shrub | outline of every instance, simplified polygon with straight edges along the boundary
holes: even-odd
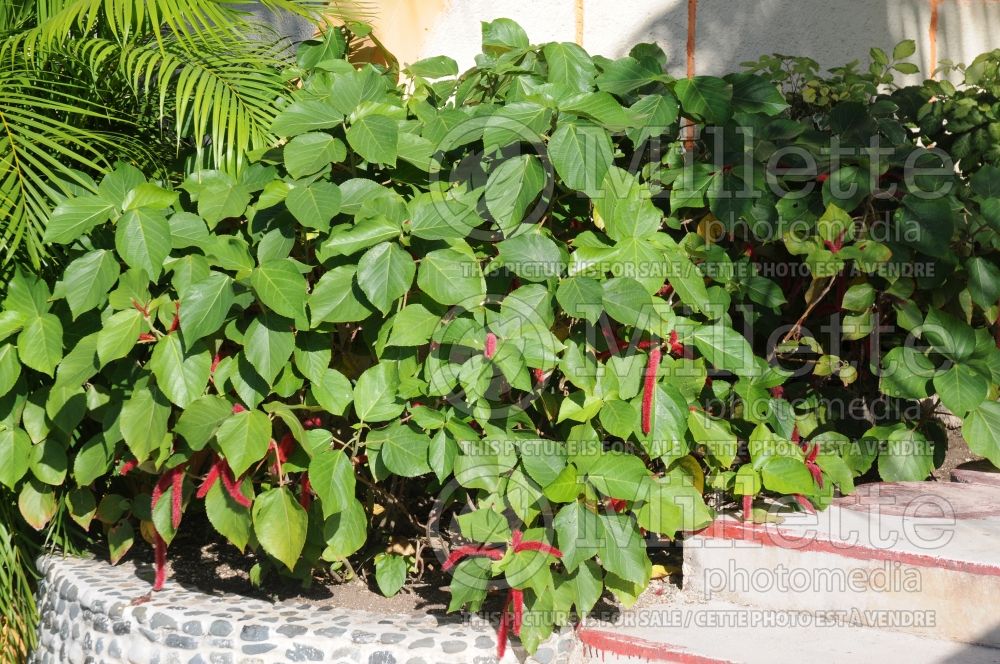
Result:
[[[349,574],[374,558],[376,583],[390,595],[425,558],[387,545],[398,536],[450,545],[437,561],[453,573],[451,609],[479,610],[491,587],[509,587],[502,620],[531,649],[574,613],[587,614],[605,590],[627,605],[641,593],[653,572],[646,544],[701,528],[738,500],[745,518],[764,519],[753,498],[787,496],[787,509],[821,509],[865,472],[888,480],[925,479],[939,462],[947,439],[925,400],[933,396],[963,419],[970,446],[996,461],[1000,406],[996,401],[1000,353],[990,332],[1000,299],[991,211],[1000,183],[987,167],[967,177],[942,163],[949,155],[919,146],[920,130],[900,109],[921,90],[888,87],[913,45],[905,43],[866,75],[875,80],[821,105],[755,72],[674,81],[657,46],[643,43],[618,60],[590,56],[573,44],[532,45],[516,23],[502,19],[483,25],[483,53],[465,74],[447,57],[424,59],[399,72],[345,60],[346,34],[337,30],[298,51],[299,89],[282,102],[271,131],[283,139],[236,176],[203,170],[172,192],[122,164],[92,192],[66,199],[45,232],[74,259],[54,285],[22,272],[11,280],[0,317],[1,483],[18,491],[21,515],[40,530],[63,502],[78,525],[103,531],[114,563],[141,537],[155,545],[158,570],[187,513],[201,509],[225,540],[260,555],[254,579],[271,569],[307,580],[318,567]]]

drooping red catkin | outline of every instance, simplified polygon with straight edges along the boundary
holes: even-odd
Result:
[[[800,494],[795,494],[793,497],[798,504],[807,512],[810,513],[815,514],[815,509],[809,500],[804,496]]]
[[[627,508],[627,501],[623,499],[611,498],[608,501],[608,508],[614,512],[619,513],[623,511]]]
[[[203,499],[211,489],[218,479],[220,472],[220,466],[217,462],[211,466],[205,478],[196,493],[196,498]]]
[[[661,359],[661,352],[658,345],[650,350],[646,368],[642,404],[642,432],[647,435],[651,432],[652,405],[656,379]]]
[[[824,484],[821,470],[816,461],[819,450],[819,443],[812,445],[807,454],[805,459],[805,463],[813,478],[819,488],[823,488]]]
[[[168,334],[174,332],[178,330],[180,326],[180,319],[179,315],[180,303],[179,301],[175,301],[174,305],[175,309],[175,313],[168,331]]]
[[[238,403],[233,405],[232,410],[232,414],[237,414],[246,411],[246,408],[242,405]]]
[[[172,528],[177,529],[180,523],[182,515],[183,486],[184,474],[184,465],[182,464],[171,471],[172,494],[171,515]]]
[[[117,473],[121,476],[126,476],[131,470],[135,469],[138,465],[138,461],[136,459],[132,459],[124,462]]]
[[[495,356],[497,342],[497,338],[495,334],[489,331],[486,336],[484,354],[485,359],[491,359]]]
[[[167,471],[160,476],[155,484],[151,493],[151,507],[155,508],[163,494],[171,485],[172,479],[171,471]]]
[[[503,552],[497,548],[490,548],[472,545],[467,545],[456,548],[452,551],[442,566],[443,571],[448,571],[464,559],[468,557],[481,556],[487,557],[493,560],[500,560],[503,556]]]
[[[502,660],[505,654],[508,635],[508,623],[510,616],[509,611],[510,597],[508,594],[500,620],[497,632],[497,657]]]
[[[672,330],[669,339],[670,350],[671,354],[677,357],[683,356],[685,351],[684,345],[679,340],[676,330]]]
[[[519,636],[520,634],[523,621],[523,591],[513,587],[510,592],[511,594],[511,602],[513,606],[513,615],[512,630],[515,635]]]
[[[250,508],[253,502],[242,493],[239,486],[234,477],[233,473],[226,461],[220,458],[221,467],[219,476],[223,483],[224,488],[233,500],[243,507]]]
[[[158,591],[162,589],[165,583],[166,577],[166,543],[159,534],[154,532],[154,552],[155,576],[153,590]]]
[[[307,474],[303,474],[301,477],[299,501],[300,505],[305,509],[308,510],[312,503],[311,483]]]
[[[744,495],[742,498],[742,514],[744,522],[748,522],[752,521],[752,496],[748,495]]]

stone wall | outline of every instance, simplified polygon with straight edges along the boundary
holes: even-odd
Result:
[[[340,664],[512,664],[524,659],[524,653],[509,647],[502,661],[496,657],[496,635],[492,626],[480,619],[440,618],[430,615],[389,615],[298,603],[273,603],[226,594],[206,594],[168,581],[165,590],[149,595],[153,571],[146,566],[126,563],[113,567],[104,561],[50,556],[40,559],[39,607],[42,614],[38,646],[30,661],[34,664],[265,664],[281,662],[330,662]],[[538,664],[569,663],[577,646],[570,632],[563,639],[554,638],[529,661]]]

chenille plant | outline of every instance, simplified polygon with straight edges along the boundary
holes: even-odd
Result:
[[[999,190],[992,171],[959,174],[925,146],[885,81],[863,101],[848,99],[800,115],[769,77],[753,73],[674,80],[658,47],[643,43],[620,59],[593,57],[569,42],[534,46],[516,23],[501,19],[483,25],[483,52],[461,76],[455,61],[440,56],[392,69],[349,61],[350,33],[337,29],[302,47],[287,77],[301,84],[278,102],[268,131],[275,146],[255,151],[241,171],[199,170],[174,189],[125,164],[60,204],[46,222],[45,239],[62,247],[69,263],[58,280],[19,272],[10,282],[0,315],[0,482],[18,493],[20,512],[33,527],[44,529],[62,500],[78,526],[103,537],[114,563],[144,539],[155,551],[155,588],[163,587],[170,547],[188,520],[203,513],[223,540],[254,556],[253,580],[278,572],[308,582],[319,572],[367,575],[389,596],[431,567],[452,573],[450,609],[476,611],[499,592],[501,654],[511,633],[532,650],[557,627],[589,612],[605,592],[630,605],[651,580],[655,547],[709,525],[721,510],[762,521],[773,503],[786,510],[824,508],[859,477],[925,480],[944,448],[944,430],[923,404],[934,395],[962,420],[972,449],[1000,462],[1000,355],[991,330],[997,317],[995,230],[980,220]]]

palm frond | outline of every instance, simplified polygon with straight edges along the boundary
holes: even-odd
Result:
[[[0,487],[0,662],[25,662],[28,653],[35,646],[36,636],[35,628],[38,617],[33,595],[35,583],[34,558],[41,549],[32,534],[19,530],[12,494]]]
[[[12,258],[15,250],[23,245],[30,261],[37,269],[41,263],[43,226],[53,206],[75,187],[89,188],[91,182],[80,171],[100,172],[112,162],[107,156],[141,152],[141,148],[128,136],[87,128],[95,119],[105,121],[111,117],[108,111],[84,100],[85,88],[73,82],[49,76],[43,78],[32,71],[0,68],[0,219],[5,220],[0,230],[0,253],[4,254],[4,263]]]

